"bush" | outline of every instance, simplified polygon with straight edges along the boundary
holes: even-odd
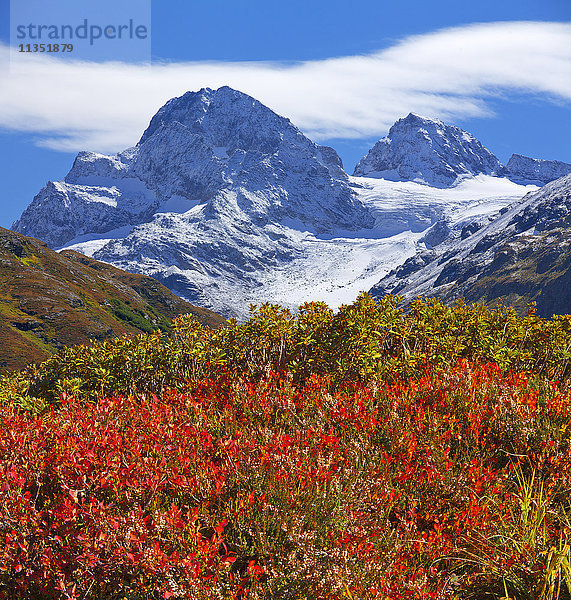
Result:
[[[234,598],[271,599],[302,598],[338,600],[350,598],[407,599],[502,598],[545,600],[570,598],[569,536],[571,515],[568,494],[571,484],[570,431],[571,397],[558,386],[522,373],[506,374],[495,364],[477,366],[463,360],[435,374],[391,382],[345,383],[333,392],[330,377],[313,375],[296,385],[291,373],[271,373],[251,379],[225,374],[188,383],[183,391],[169,390],[160,395],[99,397],[96,402],[62,393],[56,406],[33,418],[13,404],[0,406],[0,599]]]
[[[434,300],[415,300],[406,313],[398,308],[399,297],[389,297],[377,302],[363,292],[352,305],[344,305],[335,313],[323,303],[306,303],[294,314],[276,305],[252,306],[252,315],[243,325],[230,320],[225,328],[212,330],[202,326],[189,315],[174,320],[172,333],[155,333],[65,349],[39,365],[0,380],[0,398],[40,407],[55,401],[62,391],[94,398],[103,394],[160,393],[167,388],[183,389],[189,381],[215,375],[221,368],[235,376],[259,378],[271,371],[290,371],[297,384],[315,375],[328,375],[334,387],[349,381],[390,381],[442,370],[464,358],[478,363],[495,362],[504,370],[528,371],[557,380],[566,380],[570,372],[571,344],[571,316],[558,316],[550,320],[538,317],[531,306],[526,317],[520,318],[513,309],[502,307],[490,310],[480,305],[468,306],[461,302],[451,307]]]
[[[362,598],[560,600],[571,600],[571,479],[569,363],[571,344],[571,316],[539,319],[532,308],[522,319],[511,309],[416,300],[403,312],[396,297],[376,301],[362,293],[355,302],[334,312],[322,303],[307,303],[294,313],[270,303],[252,307],[251,319],[216,330],[206,329],[190,316],[178,317],[169,333],[157,332],[64,349],[41,364],[1,378],[0,388],[0,600],[167,598],[282,600],[304,598],[336,600]]]

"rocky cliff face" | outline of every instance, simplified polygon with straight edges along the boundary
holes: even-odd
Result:
[[[49,182],[37,195],[19,219],[12,226],[13,230],[22,234],[41,239],[53,248],[60,247],[80,235],[104,233],[118,228],[131,226],[149,220],[161,204],[155,192],[147,188],[140,179],[127,172],[126,157],[121,155],[109,157],[93,153],[82,152],[78,156],[70,172],[62,182]]]
[[[377,177],[397,181],[412,181],[443,188],[453,185],[460,178],[481,174],[504,176],[505,169],[499,160],[475,138],[467,132],[457,127],[446,125],[440,121],[425,118],[411,113],[405,118],[399,120],[391,128],[387,137],[381,139],[357,165],[354,172],[354,176]]]
[[[542,185],[571,173],[571,164],[555,160],[549,160],[535,159],[517,154],[513,154],[508,162],[506,166],[509,172],[510,178],[516,181],[530,182]]]

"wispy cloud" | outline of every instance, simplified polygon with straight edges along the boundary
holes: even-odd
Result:
[[[502,22],[464,26],[406,38],[393,46],[373,54],[290,64],[263,62],[202,62],[138,65],[117,62],[101,63],[71,62],[44,56],[28,56],[13,63],[10,72],[2,75],[0,86],[0,127],[35,134],[40,144],[62,150],[90,149],[106,152],[117,151],[135,143],[157,109],[170,98],[190,90],[227,85],[248,93],[291,120],[313,139],[381,136],[396,119],[410,111],[447,120],[491,115],[489,100],[496,95],[523,92],[539,93],[546,101],[571,102],[571,24],[538,22]],[[0,46],[0,61],[7,61],[9,52],[7,46]]]

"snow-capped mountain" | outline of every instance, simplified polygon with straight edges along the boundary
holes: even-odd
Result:
[[[451,187],[461,178],[480,174],[502,176],[506,174],[506,170],[500,161],[475,138],[467,132],[455,126],[446,125],[438,120],[428,119],[411,113],[406,117],[399,120],[390,128],[388,136],[378,141],[369,152],[357,165],[354,172],[355,176],[373,177],[397,181],[412,181],[442,188]]]
[[[515,181],[534,183],[542,185],[571,173],[571,164],[555,160],[534,159],[518,154],[513,154],[506,165],[511,178]]]
[[[416,296],[436,296],[448,302],[463,297],[470,301],[483,301],[494,304],[498,299],[524,310],[526,302],[536,301],[540,313],[546,316],[571,311],[571,175],[567,175],[525,195],[522,199],[503,209],[497,217],[490,216],[454,230],[439,244],[418,253],[392,272],[371,289],[372,295],[379,297],[387,293],[397,293],[410,300]]]
[[[69,247],[127,270],[153,276],[186,300],[229,316],[245,317],[250,303],[276,302],[293,308],[308,300],[324,300],[333,306],[352,301],[360,290],[367,290],[418,253],[477,228],[532,189],[491,174],[501,172],[501,163],[469,134],[457,128],[412,115],[391,127],[389,146],[401,153],[403,170],[419,181],[388,181],[377,171],[368,172],[371,177],[347,176],[334,149],[311,142],[291,122],[245,94],[226,87],[189,92],[166,103],[153,118],[137,145],[114,156],[80,152],[64,181],[46,185],[12,228],[47,241],[53,247]]]
[[[331,236],[339,229],[349,231],[373,227],[373,218],[359,200],[334,149],[314,144],[286,119],[245,94],[226,87],[215,90],[205,89],[170,100],[154,117],[137,146],[113,156],[81,152],[64,182],[48,183],[12,228],[16,231],[40,238],[54,247],[72,246],[90,255],[132,271],[153,275],[182,296],[205,306],[215,306],[229,314],[246,311],[249,302],[259,299],[258,291],[267,276],[307,252],[301,241],[306,235]]]
[[[184,212],[200,204],[210,217],[237,209],[259,224],[286,218],[299,219],[317,231],[329,231],[334,227],[354,228],[368,225],[367,213],[354,198],[339,158],[331,148],[316,146],[286,119],[244,94],[223,86],[218,90],[205,89],[170,100],[154,117],[137,146],[114,156],[80,153],[64,182],[48,183],[12,228],[18,232],[39,237],[53,246],[60,246],[83,234],[104,233],[116,228],[148,221],[154,212]]]

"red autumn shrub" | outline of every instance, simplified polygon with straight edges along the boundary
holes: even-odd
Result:
[[[102,398],[96,403],[62,395],[59,406],[33,418],[8,403],[0,407],[0,599],[215,598],[383,598],[530,598],[569,597],[569,492],[571,481],[569,445],[571,398],[559,386],[521,374],[504,374],[493,364],[477,367],[463,361],[448,372],[389,384],[353,384],[334,390],[327,377],[314,377],[298,387],[288,373],[270,374],[260,382],[224,376],[189,384],[186,391],[154,396]]]

